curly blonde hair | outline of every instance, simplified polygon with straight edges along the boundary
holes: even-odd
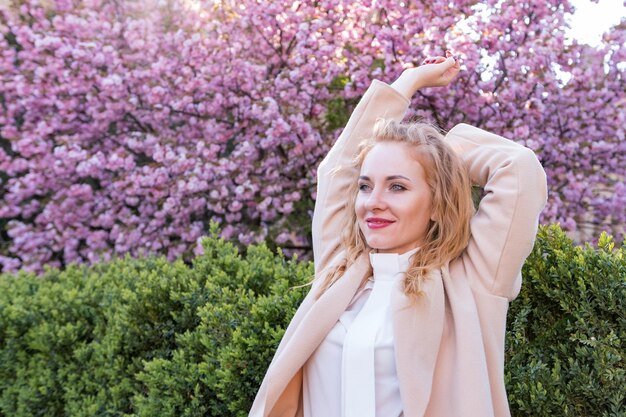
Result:
[[[351,166],[345,167],[352,172],[358,173],[365,158],[371,149],[379,143],[384,142],[404,143],[414,147],[416,160],[423,166],[426,174],[426,180],[432,195],[432,217],[422,246],[413,256],[404,280],[404,293],[414,300],[422,294],[422,285],[428,273],[443,266],[447,262],[459,256],[466,247],[470,237],[470,221],[474,211],[471,195],[471,184],[467,170],[459,156],[444,142],[444,138],[438,129],[431,125],[424,123],[405,124],[389,120],[381,119],[376,123],[372,137],[363,141],[360,145],[358,153]],[[326,273],[319,288],[318,297],[340,278],[362,253],[371,250],[366,241],[358,223],[355,208],[355,202],[358,189],[358,182],[356,176],[349,192],[347,208],[349,214],[342,236],[340,250],[345,250],[346,255],[342,261]]]

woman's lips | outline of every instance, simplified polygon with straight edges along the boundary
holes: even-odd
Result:
[[[367,224],[370,229],[378,229],[386,227],[394,223],[395,222],[390,220],[379,218],[369,218],[365,220]]]

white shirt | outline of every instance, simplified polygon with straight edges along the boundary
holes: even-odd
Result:
[[[390,295],[394,286],[401,286],[411,257],[418,249],[401,254],[386,254],[370,253],[370,260],[373,270],[373,278],[354,297],[335,325],[305,364],[303,377],[304,417],[399,417],[403,415],[403,408],[399,390],[395,360],[393,331],[390,304]]]

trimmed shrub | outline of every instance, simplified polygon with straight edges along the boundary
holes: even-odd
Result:
[[[609,235],[601,234],[597,248],[575,246],[558,226],[540,228],[536,244],[523,269],[524,283],[519,297],[511,305],[507,330],[506,379],[513,416],[571,416],[626,417],[625,395],[626,391],[625,351],[626,342],[626,247],[616,249]]]
[[[204,253],[188,265],[159,258],[122,259],[89,267],[73,265],[63,272],[49,268],[42,277],[24,273],[0,275],[0,417],[53,416],[245,416],[283,332],[309,287],[296,287],[312,279],[313,264],[275,254],[264,245],[251,245],[243,255],[230,243],[218,238],[216,229],[203,241]],[[609,236],[602,235],[597,248],[575,246],[557,226],[541,228],[534,249],[524,268],[525,283],[519,297],[511,306],[507,339],[506,379],[513,416],[574,416],[623,417],[626,382],[624,367],[626,276],[625,248],[616,249]]]
[[[307,288],[292,288],[312,280],[313,264],[285,260],[280,253],[276,258],[265,246],[249,246],[246,259],[240,259],[234,247],[216,240],[205,242],[205,255],[194,261],[194,268],[200,276],[210,277],[203,288],[207,296],[206,303],[197,310],[198,326],[177,336],[178,347],[169,358],[159,358],[145,363],[145,368],[137,377],[144,385],[145,389],[134,396],[136,415],[148,417],[158,415],[162,417],[193,416],[245,416],[271,359],[288,323],[307,292]]]
[[[222,416],[242,415],[257,387],[288,322],[308,289],[291,287],[310,281],[313,273],[312,265],[274,254],[264,246],[250,246],[243,257],[233,245],[217,238],[215,234],[204,240],[205,255],[196,258],[191,266],[178,262],[170,263],[164,258],[123,259],[90,267],[73,265],[63,272],[49,268],[42,277],[24,273],[0,275],[0,417],[51,416]]]

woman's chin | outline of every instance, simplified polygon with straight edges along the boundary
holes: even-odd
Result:
[[[379,239],[374,239],[372,240],[367,242],[368,246],[373,250],[377,252],[381,252],[390,251],[393,247],[393,245],[392,245],[387,242],[382,241]]]

